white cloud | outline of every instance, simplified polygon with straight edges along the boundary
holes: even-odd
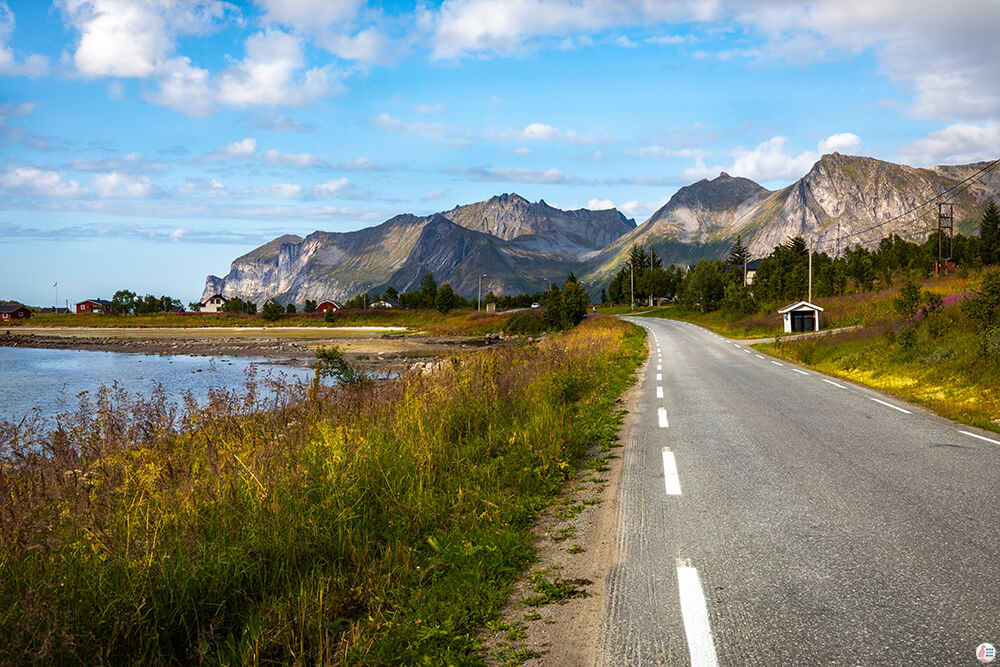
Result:
[[[562,37],[620,26],[637,25],[660,21],[705,20],[715,13],[716,3],[687,2],[683,0],[663,2],[617,2],[610,0],[510,0],[500,3],[490,0],[446,0],[436,13],[427,12],[422,21],[431,31],[431,54],[433,59],[454,59],[469,53],[491,53],[512,54],[521,50],[533,39],[556,36]]]
[[[526,168],[506,168],[461,168],[448,170],[449,173],[468,176],[476,180],[496,182],[539,183],[548,184],[564,184],[573,182],[560,169],[552,168],[545,170],[537,170]]]
[[[330,67],[318,67],[307,70],[300,78],[296,79],[296,72],[304,66],[304,58],[300,38],[278,30],[269,30],[251,35],[245,43],[245,58],[218,74],[218,101],[234,106],[265,105],[285,105],[298,106],[336,90],[342,91],[342,87]]]
[[[49,67],[48,59],[42,55],[31,54],[19,61],[13,49],[6,44],[15,30],[15,16],[5,0],[0,0],[0,74],[16,76],[26,76],[34,78],[47,74]]]
[[[309,29],[319,26],[323,26],[352,19],[363,4],[363,0],[256,0],[266,11],[268,20],[302,29]]]
[[[705,154],[704,150],[688,148],[673,149],[658,145],[652,145],[634,149],[629,149],[623,152],[630,157],[638,157],[646,159],[668,159],[673,158],[698,159],[703,159]]]
[[[592,210],[601,210],[612,209],[616,207],[614,202],[609,199],[600,199],[594,198],[589,200],[585,208]]]
[[[152,184],[149,178],[144,176],[135,177],[117,172],[95,174],[93,178],[93,186],[98,195],[103,198],[139,198],[149,196],[152,190]]]
[[[257,153],[257,143],[255,138],[247,137],[242,140],[231,143],[203,156],[200,161],[209,162],[219,162],[243,159],[249,159],[255,157]]]
[[[377,28],[371,27],[362,30],[353,35],[334,32],[327,32],[317,36],[316,41],[319,45],[342,59],[356,61],[366,65],[390,65],[398,61],[405,53],[405,45],[395,42]]]
[[[149,77],[159,71],[175,48],[176,37],[187,34],[202,35],[212,31],[233,7],[230,3],[219,0],[57,0],[66,21],[81,34],[72,59],[79,73],[85,76]]]
[[[1000,154],[1000,122],[992,121],[981,126],[966,124],[952,124],[943,129],[929,133],[926,137],[908,143],[900,150],[900,158],[905,164],[924,167],[945,164],[959,164],[997,159]]]
[[[351,183],[349,179],[345,177],[330,180],[316,186],[313,191],[313,196],[318,199],[333,198],[344,193],[351,187]]]
[[[839,133],[834,134],[819,142],[818,146],[819,152],[825,154],[835,152],[849,152],[857,151],[862,144],[861,138],[852,133]]]
[[[525,156],[533,154],[533,151],[530,149],[524,146],[513,149],[511,152],[517,155]]]
[[[276,165],[303,168],[321,166],[328,163],[325,159],[317,155],[306,153],[282,153],[274,148],[263,151],[262,156],[266,163]]]
[[[147,99],[155,103],[192,116],[205,116],[213,112],[216,106],[216,94],[208,71],[192,65],[190,59],[186,57],[168,59],[161,67],[156,75],[160,90],[146,94]]]
[[[626,48],[636,48],[638,45],[634,42],[630,40],[627,36],[620,36],[615,42],[619,47]]]
[[[693,39],[687,37],[675,35],[665,35],[661,36],[648,37],[644,42],[661,45],[674,45],[684,43],[688,41],[693,41]]]
[[[145,159],[137,153],[131,153],[123,157],[115,157],[99,159],[75,159],[68,165],[69,169],[77,171],[93,171],[135,173],[149,171],[163,171],[167,169],[166,164],[152,162]]]
[[[53,170],[44,170],[31,167],[12,168],[0,175],[0,186],[12,190],[20,190],[30,194],[59,198],[75,198],[87,194],[87,189],[74,180],[64,180],[62,174]]]
[[[186,236],[190,234],[190,230],[183,228],[177,228],[170,232],[169,237],[171,241],[176,242],[180,241]]]
[[[861,146],[861,138],[851,133],[833,134],[817,143],[817,151],[804,151],[795,155],[786,148],[787,138],[782,136],[776,136],[760,144],[751,151],[741,146],[732,151],[733,161],[731,165],[725,166],[718,165],[706,166],[703,155],[695,155],[695,166],[684,170],[683,175],[686,179],[713,178],[723,171],[735,176],[740,176],[759,182],[787,180],[795,180],[805,175],[826,151],[842,148],[850,149]]]
[[[430,191],[421,196],[421,201],[429,201],[443,198],[445,194],[443,190],[433,190],[435,191]]]
[[[513,134],[516,138],[529,141],[560,142],[579,144],[594,144],[607,142],[609,140],[593,135],[582,135],[572,130],[563,130],[544,123],[532,123],[517,132],[504,131],[494,132],[495,138],[503,138]]]
[[[298,184],[281,183],[270,185],[265,191],[265,193],[278,198],[295,198],[300,196],[302,192],[302,186]]]

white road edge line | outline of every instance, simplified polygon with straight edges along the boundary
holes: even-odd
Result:
[[[996,440],[967,431],[960,430],[959,433],[975,438],[998,445],[1000,445],[1000,441]]]
[[[744,352],[748,354],[749,354],[753,353],[748,349],[744,349]]]
[[[846,387],[828,379],[823,379],[823,381],[836,387],[842,389],[846,389]]]
[[[710,627],[706,603],[696,568],[690,566],[689,562],[677,559],[677,572],[681,610],[690,657],[691,667],[717,667],[718,661]]]
[[[661,407],[657,410],[658,414],[658,424],[660,428],[668,428],[669,425],[665,408]]]
[[[663,394],[663,387],[661,386],[657,386],[656,389],[656,398],[661,399],[664,397]]]
[[[906,414],[912,414],[912,412],[902,408],[881,400],[873,397],[869,397],[869,399],[880,404],[891,408]]]
[[[662,450],[662,456],[665,480],[665,489],[667,495],[682,495],[680,486],[679,477],[674,454],[666,446]]]
[[[785,365],[779,362],[775,361],[772,360],[771,363],[776,365],[779,366],[783,366]]]
[[[791,369],[795,372],[804,375],[808,375],[810,374],[806,372],[798,369]]]

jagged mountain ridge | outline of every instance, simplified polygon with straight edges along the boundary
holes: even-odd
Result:
[[[374,227],[346,233],[314,232],[303,238],[291,235],[280,237],[236,259],[225,277],[207,276],[202,300],[218,292],[229,298],[237,296],[257,302],[272,298],[299,303],[307,299],[345,299],[358,293],[392,285],[402,292],[415,288],[424,273],[431,271],[439,282],[448,282],[459,293],[470,294],[478,289],[479,278],[484,272],[483,292],[512,293],[544,289],[581,265],[582,259],[636,226],[616,210],[590,211],[586,209],[565,212],[543,202],[531,203],[516,194],[503,194],[483,202],[424,217],[402,214]]]
[[[721,258],[739,234],[753,257],[764,257],[789,237],[802,236],[815,249],[834,254],[855,245],[873,248],[883,236],[894,233],[911,240],[923,240],[936,223],[937,206],[929,206],[882,225],[950,188],[984,167],[987,163],[946,166],[921,169],[865,157],[834,153],[823,156],[803,178],[784,188],[772,192],[747,179],[733,178],[724,173],[712,181],[703,180],[678,191],[667,204],[642,224],[590,258],[579,274],[587,283],[605,284],[621,265],[632,244],[655,248],[667,263],[692,263],[704,258]],[[1000,174],[994,171],[981,178],[974,187],[960,188],[947,199],[955,204],[956,229],[970,234],[978,229],[977,219],[987,198],[1000,195]]]
[[[936,219],[936,206],[864,233],[859,231],[893,218],[961,182],[987,164],[954,165],[920,169],[864,157],[833,154],[823,156],[801,180],[773,192],[750,180],[725,174],[684,187],[639,227],[617,211],[561,210],[540,201],[534,204],[515,194],[505,194],[429,216],[399,215],[375,227],[344,233],[315,232],[303,238],[291,235],[280,237],[235,260],[227,277],[208,276],[203,298],[218,293],[261,301],[273,297],[299,303],[306,299],[343,299],[363,291],[378,290],[390,285],[401,291],[415,288],[422,274],[431,270],[440,283],[449,282],[458,293],[475,295],[480,274],[486,274],[482,288],[499,294],[538,290],[574,271],[594,295],[620,267],[631,245],[653,246],[666,263],[693,263],[702,258],[722,258],[739,233],[754,256],[764,256],[790,236],[802,235],[813,247],[830,252],[859,244],[872,248],[885,234],[898,233],[907,238],[923,238]],[[973,232],[986,199],[1000,194],[1000,173],[994,171],[953,195],[956,221],[968,221],[962,231]]]

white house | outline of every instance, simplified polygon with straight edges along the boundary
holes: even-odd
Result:
[[[228,300],[220,294],[215,294],[201,304],[201,308],[200,312],[207,313],[215,313],[222,312]]]
[[[818,331],[820,327],[819,318],[819,313],[823,311],[823,308],[805,301],[801,301],[779,310],[778,312],[783,315],[784,329],[785,333],[793,333]]]

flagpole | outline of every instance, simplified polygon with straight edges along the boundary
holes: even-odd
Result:
[[[58,283],[57,280],[54,284],[55,291],[55,303],[54,307],[53,314],[57,314],[58,306]]]

